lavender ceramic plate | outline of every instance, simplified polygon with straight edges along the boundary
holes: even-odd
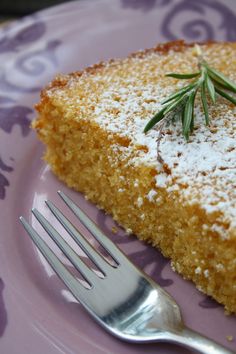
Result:
[[[111,57],[123,56],[138,49],[152,46],[157,42],[180,38],[199,41],[208,39],[229,40],[236,40],[236,0],[92,0],[69,3],[40,12],[3,28],[0,32],[0,202],[1,206],[0,223],[0,353],[22,354],[27,352],[36,354],[73,353],[87,354],[178,353],[191,353],[187,350],[166,344],[146,345],[134,345],[121,342],[108,334],[95,323],[67,291],[32,244],[18,222],[18,216],[23,213],[38,228],[29,211],[33,205],[37,207],[55,223],[44,206],[44,199],[49,198],[54,201],[67,212],[57,196],[56,191],[61,188],[74,198],[114,241],[118,243],[134,262],[148,273],[174,297],[181,307],[184,319],[188,326],[213,338],[229,348],[236,350],[236,341],[228,341],[227,336],[235,335],[236,321],[235,316],[225,316],[222,307],[196,290],[190,282],[185,281],[171,270],[169,263],[155,250],[139,242],[133,237],[127,237],[120,228],[116,234],[112,233],[113,221],[83,199],[80,194],[70,191],[55,178],[42,160],[42,147],[29,128],[30,121],[34,116],[33,104],[38,101],[40,89],[58,72],[69,72]]]

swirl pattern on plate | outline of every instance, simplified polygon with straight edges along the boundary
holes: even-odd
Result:
[[[2,279],[0,277],[0,337],[3,336],[5,329],[7,325],[7,314],[3,299],[3,295],[4,283]]]
[[[4,62],[4,55],[14,53],[14,59],[8,61],[0,72],[0,129],[10,135],[15,124],[20,126],[22,136],[27,137],[30,131],[30,117],[34,111],[31,107],[17,103],[17,94],[29,94],[37,93],[41,90],[41,86],[32,86],[32,82],[34,83],[36,78],[40,78],[43,73],[54,70],[58,64],[55,52],[60,44],[60,40],[42,40],[47,31],[46,24],[42,21],[37,19],[36,15],[17,21],[21,27],[17,32],[11,29],[2,31],[2,38],[0,38],[0,55]],[[4,174],[12,172],[14,168],[6,169],[1,159],[0,168],[0,199],[4,199],[6,195],[6,189],[10,184],[9,178]],[[32,47],[38,40],[43,45],[36,46],[33,50]],[[20,76],[20,84],[15,79]],[[29,22],[28,24],[24,24],[24,21]]]
[[[236,21],[236,16],[225,4],[216,0],[183,0],[179,1],[174,1],[173,5],[169,10],[163,20],[161,29],[164,36],[169,40],[174,40],[180,38],[185,38],[186,40],[197,41],[204,41],[218,39],[220,32],[221,34],[222,40],[235,41],[236,39],[236,29],[235,25]],[[210,21],[210,16],[215,19]],[[217,39],[216,36],[216,31],[217,33]]]

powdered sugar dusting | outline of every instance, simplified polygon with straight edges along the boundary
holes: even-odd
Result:
[[[84,102],[91,110],[91,116],[94,121],[109,132],[129,139],[129,145],[122,148],[114,144],[113,149],[119,151],[130,164],[141,164],[154,167],[157,172],[155,179],[157,188],[166,188],[168,192],[179,191],[184,202],[189,204],[200,203],[207,213],[219,213],[218,220],[226,226],[213,225],[214,230],[225,237],[225,232],[236,228],[236,109],[222,98],[218,98],[215,106],[210,105],[209,114],[211,121],[210,127],[206,127],[199,97],[196,98],[195,109],[195,129],[188,143],[183,139],[180,121],[165,127],[159,148],[160,154],[168,170],[164,169],[162,164],[157,160],[157,140],[160,133],[155,128],[144,135],[143,129],[152,116],[160,109],[162,101],[178,87],[186,83],[178,80],[164,77],[164,73],[174,71],[187,72],[196,70],[197,62],[190,47],[184,53],[178,52],[161,55],[157,53],[152,53],[140,59],[136,57],[122,61],[122,69],[114,62],[109,64],[94,75],[84,74],[80,79],[83,83],[83,97],[75,101],[72,96],[70,104],[79,107],[79,116],[88,120],[88,112],[83,111]],[[217,69],[222,71],[236,81],[236,64],[235,59],[236,49],[231,46],[225,47],[219,43],[202,49],[207,61]],[[222,50],[227,51],[228,65],[221,67],[220,59]],[[74,87],[78,85],[79,80],[71,78],[70,85]],[[64,97],[63,90],[58,90],[59,99],[63,101]],[[148,198],[153,201],[155,195],[151,189]],[[137,203],[141,205],[141,198]]]

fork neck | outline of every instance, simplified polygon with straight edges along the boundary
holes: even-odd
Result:
[[[171,333],[171,338],[169,338],[173,343],[180,344],[189,348],[194,349],[200,353],[205,354],[233,354],[235,353],[231,351],[213,341],[206,337],[185,327],[182,331],[178,334]]]

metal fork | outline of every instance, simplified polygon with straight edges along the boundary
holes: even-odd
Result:
[[[32,208],[32,212],[44,229],[74,266],[83,276],[89,284],[90,288],[85,287],[82,283],[71,274],[30,224],[21,216],[20,220],[28,234],[54,270],[69,289],[76,299],[81,303],[94,319],[108,331],[123,340],[131,342],[165,342],[177,344],[194,349],[201,353],[210,354],[228,354],[232,352],[218,344],[184,326],[178,306],[171,296],[159,286],[148,276],[136,267],[131,262],[115,244],[109,239],[103,233],[71,199],[62,192],[58,192],[61,198],[104,248],[114,260],[113,264],[106,259],[91,245],[52,202],[46,201],[47,206],[75,241],[103,274],[101,277],[86,265],[83,261],[38,210]]]

